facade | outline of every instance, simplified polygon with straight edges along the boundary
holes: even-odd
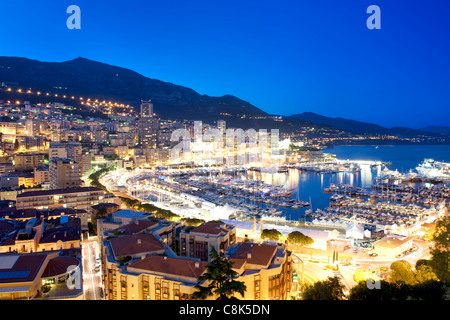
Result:
[[[44,154],[34,153],[20,153],[14,155],[14,165],[17,170],[23,171],[28,170],[32,170],[36,167],[40,165],[44,165],[44,161],[45,157]]]
[[[45,165],[41,165],[34,168],[34,183],[38,185],[50,180],[49,170],[48,167],[44,166]]]
[[[66,208],[81,209],[85,209],[87,210],[94,205],[107,201],[112,202],[117,199],[102,189],[93,187],[77,187],[79,188],[60,189],[24,192],[17,195],[16,206],[17,209],[35,208],[38,209],[51,209],[63,207]]]
[[[16,135],[17,131],[17,123],[15,122],[0,122],[0,133],[4,135]]]
[[[16,220],[12,220],[15,230],[1,239],[0,244],[0,252],[9,252],[28,253],[80,248],[81,246],[81,218],[75,217],[63,216],[57,217],[50,217],[46,219],[42,217],[33,217],[21,223]]]
[[[180,255],[186,257],[197,258],[203,261],[208,261],[211,250],[211,245],[222,256],[229,245],[236,243],[236,228],[231,225],[209,222],[207,222],[191,230],[189,228],[185,228],[181,231],[179,236],[180,246]]]
[[[32,119],[27,119],[25,122],[25,127],[26,131],[29,136],[35,136],[40,134],[40,128],[41,124],[40,121],[39,121]]]
[[[149,117],[143,117],[137,121],[138,143],[144,148],[156,148],[158,140],[159,124],[159,120]]]
[[[232,246],[227,250],[226,255],[230,260],[234,262],[233,269],[238,272],[239,276],[237,280],[245,283],[247,289],[243,298],[245,300],[285,300],[289,298],[292,285],[292,258],[291,254],[284,245],[260,243],[242,242]]]
[[[68,158],[52,158],[49,163],[49,174],[50,188],[57,189],[76,188],[82,185],[81,175],[82,177],[81,169],[81,165],[73,160]]]
[[[86,175],[92,168],[92,166],[93,154],[89,152],[86,152],[81,155],[81,171],[82,175]]]
[[[152,254],[131,260],[128,264],[120,265],[109,260],[111,256],[107,256],[105,267],[105,278],[106,298],[110,300],[188,300],[192,299],[192,294],[198,290],[194,287],[198,281],[198,277],[206,271],[207,262],[171,255],[164,255]],[[233,262],[233,268],[238,274],[236,280],[245,282],[246,288],[244,298],[237,294],[236,298],[248,300],[280,300],[289,298],[292,285],[292,262],[291,255],[284,246],[267,244],[247,243],[239,243],[230,247],[227,251],[230,255],[229,259]],[[215,299],[215,296],[208,299]]]
[[[11,163],[0,163],[0,174],[4,174],[11,173],[15,171],[15,168],[13,164]]]
[[[72,266],[75,268],[80,268],[80,263],[78,259],[70,257],[60,256],[59,250],[58,251],[48,252],[21,254],[14,253],[0,254],[0,300],[28,300],[38,296],[41,290],[43,283],[50,280],[54,281],[60,279],[67,279],[69,275],[74,269],[68,272],[68,266]],[[72,295],[73,299],[79,299],[83,297],[83,291],[80,289]]]
[[[194,287],[197,283],[197,278],[205,271],[206,263],[199,261],[174,257],[153,255],[136,261],[128,265],[126,272],[116,266],[112,266],[107,269],[108,280],[107,299],[112,300],[189,300],[196,290]]]
[[[381,256],[387,256],[394,257],[412,248],[413,244],[413,237],[402,237],[390,236],[373,243],[373,248],[376,253]]]
[[[69,142],[65,143],[59,142],[50,142],[49,149],[49,162],[54,158],[67,158],[72,160],[78,163],[82,163],[82,147],[80,143],[74,142]]]
[[[140,105],[140,117],[143,118],[152,118],[153,116],[153,105],[151,102],[151,100],[147,101],[142,101]]]

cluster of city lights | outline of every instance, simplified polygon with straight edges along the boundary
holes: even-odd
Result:
[[[120,109],[125,110],[125,114],[131,115],[133,112],[133,107],[127,104],[119,103],[118,102],[102,100],[86,97],[70,95],[53,93],[46,92],[36,91],[29,89],[13,88],[9,87],[4,90],[7,92],[11,92],[32,95],[50,97],[60,98],[69,100],[78,100],[80,104],[88,107],[95,108],[100,108],[103,113],[108,114],[113,113],[114,109]],[[24,103],[19,100],[13,101],[8,100],[6,104],[14,104],[18,105]]]

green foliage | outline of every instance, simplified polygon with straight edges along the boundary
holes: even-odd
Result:
[[[97,212],[97,218],[103,218],[107,216],[107,211],[106,207],[102,206],[100,206]]]
[[[290,233],[289,233],[287,237],[287,241],[289,245],[290,244],[302,246],[309,246],[313,244],[315,242],[314,241],[311,237],[307,236],[302,233],[298,231],[294,231]]]
[[[196,218],[181,218],[180,221],[184,224],[188,226],[198,226],[205,222],[205,220]]]
[[[391,271],[390,280],[390,282],[395,283],[403,283],[408,285],[412,285],[416,284],[416,281],[414,272],[410,263],[405,260],[400,260],[392,263],[390,267]]]
[[[374,272],[376,271],[372,271],[365,269],[360,269],[356,271],[353,277],[354,281],[358,283],[362,282],[367,283],[365,282],[369,279],[371,279],[375,281],[381,280],[380,279],[376,273]]]
[[[99,188],[104,190],[107,191],[106,187],[102,184],[99,181],[100,177],[104,174],[110,171],[111,170],[107,168],[103,168],[89,175],[88,179],[89,178],[91,186]]]
[[[282,235],[278,230],[274,229],[263,229],[261,236],[262,239],[264,240],[268,240],[279,241],[282,236]]]
[[[388,282],[383,280],[380,281],[380,289],[372,288],[371,290],[368,286],[365,280],[364,281],[360,281],[357,285],[351,288],[349,294],[349,300],[392,300],[394,297],[394,290],[393,292],[394,287]]]
[[[340,256],[339,259],[341,261],[348,264],[348,262],[349,264],[352,259],[353,261],[353,259],[350,255],[344,254]]]
[[[418,270],[421,266],[426,265],[431,266],[430,261],[431,260],[423,259],[419,259],[418,261],[417,259],[415,266],[416,270]]]
[[[46,293],[50,291],[51,289],[51,285],[49,284],[44,284],[46,285],[42,285],[41,290],[43,293]]]
[[[176,214],[169,210],[160,208],[151,204],[147,203],[148,204],[142,204],[139,200],[122,197],[120,197],[121,200],[124,205],[129,208],[139,211],[146,212],[155,213],[156,217],[158,218],[162,218],[170,220],[172,220],[179,217],[180,216]]]
[[[316,282],[312,285],[306,285],[305,289],[302,294],[302,298],[305,300],[344,300],[345,298],[344,290],[344,286],[341,282],[339,277],[335,276],[333,277],[329,277],[325,280]]]
[[[15,139],[14,146],[14,151],[15,151],[19,150],[20,146],[19,140],[17,139]]]
[[[233,262],[219,255],[213,246],[211,246],[211,251],[210,255],[211,261],[206,267],[206,272],[201,275],[198,279],[198,283],[195,287],[198,291],[194,292],[192,296],[193,299],[205,299],[210,296],[217,296],[217,300],[237,299],[233,296],[238,293],[243,297],[246,290],[246,286],[244,282],[238,281],[233,279],[238,275],[232,268]]]
[[[441,282],[435,281],[429,281],[414,285],[410,285],[403,283],[392,283],[382,280],[380,282],[380,289],[373,288],[371,289],[367,286],[366,282],[360,282],[355,286],[350,289],[349,296],[349,300],[429,300],[436,301],[445,299],[446,288]]]
[[[415,274],[416,283],[420,283],[418,284],[424,283],[430,281],[437,281],[439,280],[436,274],[433,270],[431,266],[427,265],[420,265]]]
[[[436,225],[436,230],[433,236],[434,247],[431,251],[432,258],[431,259],[430,264],[440,281],[447,283],[450,283],[450,216],[446,216],[439,220]]]
[[[320,148],[312,147],[303,147],[297,146],[291,143],[289,146],[289,150],[292,151],[296,152],[303,151],[318,151],[322,150]]]

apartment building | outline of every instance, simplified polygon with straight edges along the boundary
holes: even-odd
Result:
[[[192,299],[192,294],[198,290],[194,287],[198,282],[198,277],[205,273],[208,262],[195,259],[169,255],[148,254],[150,255],[142,255],[123,264],[111,263],[108,256],[105,271],[105,279],[106,297],[110,300],[188,300]],[[245,282],[246,288],[244,297],[237,293],[236,298],[248,300],[281,300],[289,298],[292,285],[292,263],[291,254],[284,246],[276,244],[236,243],[227,250],[229,260],[233,262],[233,268],[238,274],[236,280]],[[214,295],[208,299],[215,299]]]
[[[235,271],[239,274],[238,280],[244,282],[247,289],[243,298],[245,300],[285,300],[289,298],[292,285],[292,256],[290,251],[288,251],[284,245],[263,243],[241,242],[230,246],[225,254],[230,260],[234,262],[233,267]]]
[[[49,149],[49,160],[52,160],[54,158],[67,158],[72,160],[78,163],[82,163],[82,147],[80,143],[74,142],[65,142],[67,143],[59,142],[50,142]]]
[[[38,185],[50,180],[49,169],[48,167],[43,165],[39,165],[34,168],[34,181],[36,185]]]
[[[102,189],[94,187],[79,187],[77,188],[46,190],[24,192],[17,195],[16,205],[16,209],[34,208],[42,210],[43,209],[51,209],[63,207],[64,208],[83,209],[87,210],[94,205],[107,201],[110,202],[121,201]]]
[[[17,170],[23,171],[28,170],[32,170],[38,166],[43,165],[44,165],[45,156],[44,154],[36,153],[20,153],[14,155],[14,165]]]
[[[186,257],[197,258],[203,261],[208,261],[211,250],[211,245],[222,256],[229,245],[236,243],[236,228],[235,226],[211,222],[207,222],[195,228],[186,227],[181,231],[179,236],[180,246],[180,255]]]
[[[62,278],[67,279],[69,275],[74,269],[68,272],[68,266],[72,266],[78,268],[80,267],[80,261],[75,258],[67,256],[61,256],[59,251],[50,252],[30,253],[22,254],[12,253],[0,254],[0,264],[1,268],[0,275],[0,300],[29,300],[39,295],[43,283],[47,281],[55,282]],[[83,293],[81,288],[77,292],[72,294],[72,299],[83,299]]]
[[[73,160],[68,158],[52,158],[49,163],[49,174],[50,188],[55,189],[73,188],[80,187],[83,182],[81,179],[82,174],[81,171],[81,165]]]
[[[10,232],[0,240],[0,252],[10,252],[27,253],[48,251],[81,248],[81,220],[75,217],[61,216],[62,217],[52,218],[34,217],[22,222],[15,220],[10,220],[12,225],[14,226],[14,230]]]

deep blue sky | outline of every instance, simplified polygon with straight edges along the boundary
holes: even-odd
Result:
[[[450,125],[450,1],[444,0],[369,0],[288,0],[284,1],[212,0],[205,1],[143,0],[112,1],[88,0],[23,0],[19,1],[0,1],[0,55],[25,57],[45,61],[66,61],[79,56],[132,69],[146,76],[189,87],[202,94],[217,96],[231,94],[239,97],[270,113],[286,115],[310,111],[333,117],[343,117],[372,122],[389,127],[396,126],[408,126],[418,128],[428,125]],[[381,7],[381,30],[370,30],[366,28],[367,8],[371,3]],[[81,8],[81,30],[67,30],[67,6],[75,4]]]

